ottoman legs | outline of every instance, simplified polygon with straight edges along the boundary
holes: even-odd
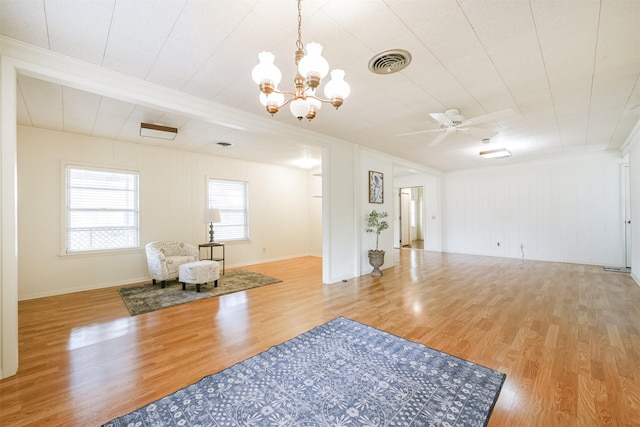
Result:
[[[196,291],[199,292],[200,292],[200,290],[201,284],[196,284]],[[186,290],[186,284],[183,282],[181,282],[182,286],[182,290]],[[213,287],[217,287],[217,280],[215,282],[215,286]],[[204,283],[205,286],[208,283]]]

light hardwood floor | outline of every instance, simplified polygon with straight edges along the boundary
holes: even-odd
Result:
[[[640,426],[640,288],[628,274],[604,272],[602,267],[440,253],[404,249],[396,252],[398,266],[384,270],[381,278],[366,276],[331,285],[321,284],[321,259],[310,257],[245,267],[284,280],[276,284],[131,317],[114,288],[19,302],[20,369],[17,375],[0,381],[0,426],[95,426],[151,402],[336,317],[341,315],[506,373],[507,378],[488,426]]]

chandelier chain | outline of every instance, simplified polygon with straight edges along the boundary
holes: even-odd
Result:
[[[301,14],[301,0],[298,0],[298,6],[297,4],[298,10],[298,38],[296,42],[296,46],[298,50],[303,50],[303,44],[301,40],[301,21],[302,23]]]

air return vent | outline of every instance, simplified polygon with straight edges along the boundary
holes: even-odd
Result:
[[[368,67],[370,71],[376,74],[389,74],[397,72],[407,67],[411,61],[411,54],[407,51],[400,49],[395,49],[382,52],[371,58]]]

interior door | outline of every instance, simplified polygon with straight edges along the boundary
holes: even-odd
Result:
[[[624,223],[625,231],[625,258],[626,267],[631,267],[632,262],[631,259],[631,254],[632,250],[631,245],[631,223],[630,200],[630,193],[629,182],[630,178],[629,171],[629,165],[622,165],[623,185],[623,189],[624,205],[625,213],[624,217],[625,225]]]
[[[411,247],[411,226],[410,215],[411,211],[410,207],[411,201],[411,195],[409,189],[401,189],[400,211],[401,241],[401,247]]]

